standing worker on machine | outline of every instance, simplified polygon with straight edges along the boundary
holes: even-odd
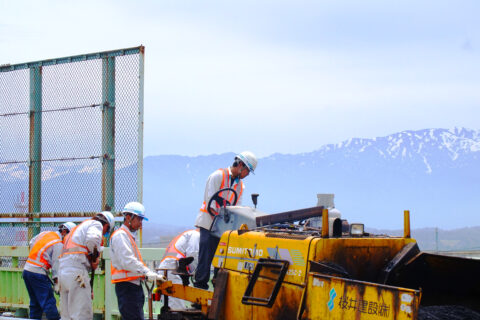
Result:
[[[194,225],[200,229],[199,260],[195,276],[194,286],[203,289],[208,289],[208,282],[210,278],[210,268],[219,240],[220,239],[212,235],[209,231],[213,222],[213,216],[217,215],[220,205],[217,201],[213,207],[208,206],[213,202],[211,200],[216,194],[230,202],[235,198],[232,191],[227,191],[217,194],[221,189],[228,188],[235,190],[238,200],[231,205],[240,205],[244,186],[242,180],[257,168],[257,158],[252,152],[244,151],[236,156],[232,165],[227,168],[217,170],[208,177],[205,189],[203,204],[198,214]]]
[[[200,234],[198,230],[187,230],[175,237],[168,245],[158,268],[166,270],[168,274],[167,279],[174,284],[181,284],[188,285],[190,275],[194,274],[198,263],[199,244]],[[191,263],[187,265],[185,271],[189,274],[179,275],[172,272],[177,269],[177,267],[180,259],[189,257],[193,258]],[[187,307],[184,301],[177,298],[169,297],[169,307],[174,310],[184,309]]]
[[[104,211],[96,214],[92,219],[86,220],[72,230],[65,239],[59,266],[59,275],[61,306],[61,316],[62,320],[89,320],[93,319],[93,309],[92,304],[93,294],[89,272],[96,269],[99,264],[100,258],[98,253],[101,249],[103,235],[109,233],[114,227],[115,220],[111,212]]]
[[[145,208],[141,203],[135,202],[130,202],[124,208],[122,212],[124,216],[124,222],[122,226],[112,234],[110,241],[111,255],[111,273],[112,283],[115,283],[115,288],[119,309],[122,319],[144,319],[143,307],[145,298],[142,286],[140,280],[145,279],[151,282],[158,280],[164,281],[163,276],[159,275],[148,268],[143,261],[139,250],[135,242],[136,231],[142,227],[142,221],[147,219],[145,215]]]
[[[60,319],[56,304],[56,300],[53,293],[58,293],[58,259],[62,251],[63,245],[63,239],[76,225],[72,222],[67,222],[60,225],[57,231],[46,231],[42,232],[36,236],[30,241],[29,245],[31,249],[27,260],[24,267],[23,277],[30,299],[30,319],[41,319],[44,312],[48,320]],[[50,279],[48,275],[51,269],[52,279]]]

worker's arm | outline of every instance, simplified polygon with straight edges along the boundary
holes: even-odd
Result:
[[[103,226],[99,221],[94,221],[88,228],[86,234],[86,246],[88,249],[89,253],[93,253],[95,247],[98,249],[101,245],[102,238]]]
[[[220,190],[221,182],[222,184],[223,175],[221,170],[217,170],[209,176],[207,180],[205,189],[204,200],[207,207],[209,205],[208,204],[211,198],[216,192]],[[212,204],[212,210],[217,211],[219,206],[218,205],[214,200]]]
[[[40,234],[37,235],[30,240],[29,244],[29,248],[32,248],[35,243],[37,240]]]
[[[237,194],[238,198],[236,205],[238,206],[242,205],[242,201],[243,195],[245,192],[245,186],[243,182],[244,181],[240,181],[240,182],[242,185],[243,191],[241,195],[239,194]]]
[[[198,264],[199,242],[199,232],[195,230],[185,234],[181,239],[183,240],[179,245],[181,246],[184,253],[186,257],[192,257],[195,259],[188,265],[189,269],[187,270],[191,273],[194,273]]]
[[[101,222],[97,221],[93,221],[87,230],[86,235],[86,246],[90,255],[89,259],[92,270],[95,270],[98,266],[100,261],[100,257],[98,254],[98,250],[101,246],[103,234],[103,226]],[[94,258],[94,253],[97,253]]]
[[[56,279],[58,276],[59,257],[62,252],[63,247],[63,243],[57,243],[51,247],[52,252],[51,253],[51,259],[50,263],[52,267],[51,269],[52,275],[52,279]]]

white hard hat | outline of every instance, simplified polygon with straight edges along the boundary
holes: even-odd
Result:
[[[66,222],[63,224],[68,230],[68,232],[72,231],[74,227],[75,228],[77,225],[75,223],[68,221],[70,222]]]
[[[109,230],[111,230],[114,228],[115,222],[114,217],[111,212],[107,211],[103,211],[99,213],[98,212],[96,216],[101,220],[109,224]]]
[[[256,170],[257,163],[257,159],[255,155],[252,152],[248,151],[243,151],[236,156],[236,158],[240,159],[246,166],[250,171],[250,172],[254,173],[255,168]]]
[[[130,213],[140,217],[147,221],[148,221],[148,217],[147,219],[145,214],[145,210],[144,206],[141,203],[137,202],[130,202],[126,204],[122,212],[125,216],[126,213]]]
[[[76,224],[72,222],[66,222],[59,226],[59,229],[63,229],[63,228],[68,230],[68,232],[71,232],[74,227],[75,229]]]

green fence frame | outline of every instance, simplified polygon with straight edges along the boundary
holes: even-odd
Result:
[[[116,110],[115,94],[117,89],[115,84],[116,74],[116,59],[123,56],[139,54],[138,69],[138,116],[136,128],[138,137],[137,142],[137,170],[136,183],[137,193],[130,201],[143,202],[143,136],[144,114],[144,64],[145,46],[134,47],[72,56],[24,63],[0,65],[0,74],[20,70],[29,69],[29,115],[30,119],[29,144],[29,155],[27,159],[10,162],[4,162],[3,164],[26,162],[29,168],[28,212],[27,217],[30,221],[41,221],[34,215],[43,212],[41,207],[42,197],[42,161],[49,161],[53,159],[42,159],[42,87],[43,69],[52,66],[94,60],[102,60],[102,66],[102,154],[95,156],[101,158],[102,162],[101,197],[102,201],[98,211],[118,211],[115,207],[115,200],[117,193],[115,187],[115,174],[116,152],[115,148],[116,132],[115,124]],[[39,233],[38,228],[29,230],[29,239]],[[2,116],[27,113],[25,112],[3,114]],[[95,211],[88,215],[93,216]],[[13,212],[11,217],[16,217]]]

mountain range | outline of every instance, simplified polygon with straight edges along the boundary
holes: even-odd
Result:
[[[453,129],[428,129],[412,131],[404,131],[372,139],[353,138],[336,144],[323,145],[318,150],[299,154],[274,154],[260,159],[256,172],[245,179],[246,187],[242,204],[251,206],[250,193],[260,193],[257,209],[266,213],[274,213],[316,206],[318,193],[335,193],[335,207],[351,222],[363,222],[368,227],[386,229],[399,229],[403,227],[403,210],[410,210],[412,228],[438,227],[445,229],[480,226],[480,130],[457,128]],[[192,227],[203,197],[205,182],[209,174],[216,169],[228,166],[234,161],[234,152],[193,157],[174,155],[149,156],[144,158],[143,198],[150,220],[156,223],[181,227]],[[48,176],[44,174],[42,188],[42,211],[83,211],[98,210],[100,186],[90,183],[99,179],[100,170],[80,166],[59,168],[48,164]],[[25,165],[0,165],[0,211],[15,210],[11,204],[13,195],[28,188],[28,172]],[[135,175],[136,164],[116,171],[117,183],[116,205],[118,210],[126,202],[134,199],[121,186],[128,184],[128,178]],[[66,197],[71,201],[58,201],[58,190],[72,190]]]

